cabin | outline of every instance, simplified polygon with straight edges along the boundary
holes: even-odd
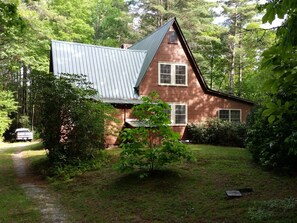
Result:
[[[118,125],[119,132],[125,126],[135,127],[135,120],[130,112],[133,106],[141,103],[141,97],[145,96],[154,91],[158,93],[161,99],[169,104],[171,108],[171,125],[174,131],[178,132],[183,140],[187,138],[186,129],[187,125],[191,123],[199,123],[211,118],[217,118],[234,122],[246,122],[247,115],[249,114],[254,104],[250,101],[231,95],[213,90],[208,87],[194,58],[179,25],[178,24],[176,18],[173,18],[148,36],[128,48],[116,48],[52,40],[51,47],[50,70],[55,76],[63,73],[76,74],[82,74],[86,75],[89,81],[93,83],[93,87],[99,92],[95,99],[112,104],[117,110],[117,118],[121,121]],[[111,135],[106,137],[106,145],[115,145],[118,141],[118,135]]]

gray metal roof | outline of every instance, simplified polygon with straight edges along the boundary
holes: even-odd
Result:
[[[146,58],[142,67],[138,78],[135,87],[139,87],[140,84],[147,70],[153,59],[163,40],[170,27],[174,22],[176,18],[173,18],[166,23],[154,32],[139,42],[138,42],[129,48],[129,49],[136,50],[147,50],[147,53]]]
[[[100,99],[110,101],[127,101],[131,103],[135,102],[139,99],[134,87],[136,83],[147,53],[143,50],[136,50],[115,48],[68,42],[52,40],[52,64],[53,74],[58,75],[63,73],[74,74],[83,74],[87,76],[88,80],[93,83],[94,89],[98,91]]]

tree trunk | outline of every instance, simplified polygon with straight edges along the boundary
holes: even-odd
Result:
[[[237,27],[237,6],[235,6],[235,10],[234,27],[234,32],[233,34],[234,38],[233,43],[231,49],[232,50],[231,57],[231,70],[229,78],[229,93],[234,94],[234,81],[235,77],[236,61],[236,45]]]
[[[241,87],[242,89],[243,73],[243,53],[244,52],[240,51],[239,59],[239,63],[238,78],[238,96],[241,96],[242,92],[242,91]],[[242,49],[242,39],[241,41],[242,36],[240,34],[239,49]]]

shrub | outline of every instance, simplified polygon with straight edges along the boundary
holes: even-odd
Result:
[[[204,123],[198,124],[192,124],[187,127],[189,138],[192,143],[201,144],[209,144],[225,146],[231,146],[244,147],[244,144],[246,136],[246,128],[244,124],[219,120],[220,119],[210,119]]]
[[[195,159],[191,152],[187,149],[186,145],[179,141],[179,134],[174,132],[169,125],[170,123],[168,113],[164,112],[170,109],[169,105],[159,99],[157,93],[153,93],[146,97],[142,97],[143,103],[134,107],[133,108],[133,113],[141,125],[139,128],[125,129],[121,134],[122,141],[121,146],[123,150],[120,155],[120,159],[117,167],[121,172],[136,169],[140,169],[145,171],[145,175],[164,165],[184,159],[189,160],[195,160]]]
[[[94,154],[94,158],[90,160],[84,161],[77,159],[76,160],[72,159],[71,162],[66,163],[56,162],[52,162],[48,159],[38,159],[32,163],[32,168],[38,173],[44,176],[53,182],[58,181],[66,181],[70,180],[74,177],[82,174],[89,171],[97,170],[105,166],[109,165],[110,161],[110,156],[103,150],[98,151],[98,149],[96,154]]]
[[[37,73],[34,79],[33,91],[36,97],[34,102],[39,109],[39,116],[45,148],[48,152],[48,157],[51,162],[67,164],[77,160],[82,161],[92,159],[97,154],[98,150],[102,149],[104,144],[104,139],[105,125],[106,121],[113,120],[112,117],[113,108],[99,101],[95,101],[91,99],[97,93],[86,80],[85,76],[77,75],[71,75],[65,74],[57,78],[52,75],[43,74],[39,75]]]
[[[293,116],[291,121],[285,116],[280,120],[276,122],[270,123],[266,117],[262,115],[263,111],[263,108],[258,108],[253,114],[248,121],[248,127],[246,145],[251,152],[255,161],[265,168],[281,170],[279,169],[292,169],[296,168],[297,159],[296,148],[297,143],[296,142],[297,136],[293,129],[291,124],[294,120]]]

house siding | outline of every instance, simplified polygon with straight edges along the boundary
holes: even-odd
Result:
[[[153,91],[157,92],[162,100],[171,103],[185,103],[188,107],[187,123],[197,123],[202,122],[210,118],[214,118],[218,117],[218,110],[223,108],[226,109],[241,109],[241,114],[242,122],[245,122],[247,116],[251,109],[252,105],[247,103],[241,102],[230,98],[226,98],[215,95],[211,95],[203,90],[196,76],[192,66],[179,39],[177,43],[172,44],[168,43],[169,38],[169,34],[168,32],[148,69],[146,74],[139,87],[139,95],[144,96]],[[158,84],[158,63],[160,62],[177,63],[186,64],[188,76],[187,79],[187,86],[174,86],[170,85],[166,86]],[[186,139],[185,126],[173,126],[174,130],[180,133],[181,137]],[[172,26],[170,30],[174,30]]]
[[[118,120],[117,122],[113,122],[106,126],[110,126],[109,127],[107,130],[105,138],[105,143],[106,147],[110,146],[111,145],[116,145],[120,143],[119,139],[119,135],[122,130],[125,126],[125,123],[127,119],[131,119],[133,118],[132,111],[132,105],[119,105],[115,104],[114,106],[116,110],[116,113],[114,117]]]

